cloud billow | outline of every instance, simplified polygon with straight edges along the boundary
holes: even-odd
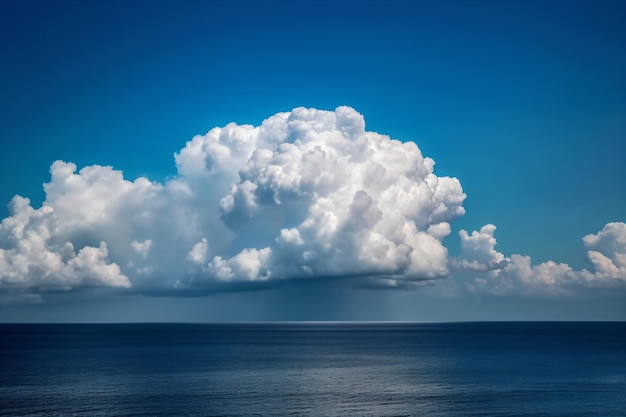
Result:
[[[471,234],[461,231],[461,256],[450,258],[442,240],[451,233],[450,223],[464,214],[465,195],[458,179],[434,174],[434,160],[423,156],[416,144],[366,130],[363,116],[347,106],[331,111],[301,108],[269,117],[259,126],[229,124],[195,137],[174,155],[178,174],[162,184],[143,177],[130,181],[112,167],[93,165],[79,169],[72,163],[57,161],[51,165],[51,181],[44,185],[46,197],[41,207],[34,209],[28,200],[17,195],[10,204],[10,215],[0,223],[0,294],[18,297],[56,291],[69,291],[95,287],[150,294],[199,295],[219,291],[268,287],[285,280],[320,278],[354,278],[357,285],[372,288],[408,288],[452,275],[470,290],[504,294],[514,290],[557,288],[575,283],[609,285],[626,280],[626,224],[610,222],[600,233],[583,238],[594,271],[574,271],[566,265],[550,262],[534,266],[522,255],[505,256],[495,250],[494,226],[489,224]]]
[[[231,125],[211,130],[207,135],[194,138],[176,157],[180,174],[191,180],[210,183],[217,179],[228,180],[228,191],[220,198],[215,212],[234,234],[232,248],[241,248],[229,256],[221,252],[211,253],[211,230],[196,243],[205,242],[202,256],[193,256],[196,272],[192,281],[270,280],[328,276],[332,277],[392,275],[399,279],[432,279],[447,275],[447,251],[440,241],[449,233],[449,222],[464,214],[462,204],[465,196],[457,179],[436,176],[433,172],[434,161],[424,158],[414,142],[403,143],[373,132],[366,132],[363,117],[351,108],[340,107],[334,112],[300,108],[273,116],[257,127]],[[247,242],[256,242],[254,247],[247,246]]]

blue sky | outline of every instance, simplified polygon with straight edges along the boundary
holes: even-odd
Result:
[[[96,164],[123,171],[124,178],[131,181],[141,176],[162,184],[180,176],[173,155],[195,136],[229,123],[260,125],[264,119],[301,106],[331,111],[349,105],[364,117],[367,130],[417,144],[423,155],[435,159],[435,175],[457,177],[467,197],[463,204],[466,214],[450,220],[451,233],[442,240],[451,258],[463,256],[458,232],[478,230],[485,224],[496,225],[497,251],[509,259],[513,253],[531,257],[534,266],[551,260],[596,273],[582,240],[612,222],[626,222],[626,28],[626,5],[618,1],[297,2],[197,1],[7,1],[0,6],[1,45],[0,200],[8,204],[16,193],[29,199],[36,210],[46,198],[41,184],[50,181],[50,166],[56,160],[75,163],[78,169]],[[464,319],[626,319],[624,276],[612,285],[582,286],[563,295],[514,289],[503,295],[458,290],[473,278],[465,271],[422,288],[393,291],[354,288],[352,280],[316,280],[257,291],[230,290],[202,297],[123,295],[76,290],[47,293],[34,304],[10,299],[0,307],[0,320],[74,320],[82,315],[92,320],[333,319],[459,320]],[[255,240],[253,225],[236,240],[244,248]],[[72,241],[77,254],[82,245],[98,247],[95,234],[83,242]],[[164,305],[179,313],[163,316]],[[617,253],[626,252],[616,237]],[[116,249],[107,241],[111,257]],[[2,218],[12,215],[5,208]]]

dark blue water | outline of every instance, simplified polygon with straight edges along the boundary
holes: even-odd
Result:
[[[13,416],[172,416],[253,415],[464,416],[626,416],[626,323],[460,323],[438,324],[399,323],[374,324],[127,324],[61,325],[0,325],[0,415]]]

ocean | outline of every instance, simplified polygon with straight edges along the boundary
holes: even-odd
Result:
[[[10,416],[345,416],[626,416],[626,322],[501,322],[471,323],[284,323],[174,324],[0,324],[0,416]]]

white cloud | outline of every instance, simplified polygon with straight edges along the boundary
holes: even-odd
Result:
[[[491,224],[487,224],[478,231],[473,231],[470,236],[465,230],[461,230],[459,234],[461,241],[461,257],[452,260],[452,264],[459,269],[464,269],[476,271],[487,271],[496,269],[500,269],[506,265],[509,260],[501,253],[495,251],[496,240],[494,236],[495,226]]]
[[[587,253],[588,258],[595,268],[596,272],[596,278],[605,280],[610,279],[626,280],[626,223],[613,222],[607,224],[599,233],[587,235],[583,239],[583,243],[588,250]]]
[[[63,291],[86,287],[129,287],[131,283],[116,263],[109,261],[107,244],[102,240],[96,247],[86,245],[77,252],[71,242],[58,239],[59,228],[63,226],[55,215],[54,209],[48,206],[44,206],[36,210],[31,207],[28,199],[16,196],[9,205],[12,215],[4,219],[0,225],[0,289],[12,293],[19,294],[31,292]]]
[[[491,225],[484,226],[479,233],[475,231],[470,235],[464,231],[460,233],[463,258],[451,261],[462,271],[456,273],[458,279],[465,288],[473,292],[501,295],[514,293],[531,295],[542,294],[566,294],[583,288],[598,287],[613,287],[626,285],[626,223],[608,223],[599,233],[585,236],[582,241],[587,249],[587,257],[593,266],[591,270],[576,270],[564,263],[549,261],[534,265],[530,257],[516,254],[507,259],[494,249],[496,242],[493,234],[495,227]],[[468,273],[461,270],[470,270],[474,272]]]
[[[130,245],[133,250],[143,258],[146,258],[149,252],[152,242],[150,239],[146,239],[144,242],[139,242],[135,240],[131,241]]]
[[[273,223],[279,232],[272,231],[271,237],[277,244],[268,265],[276,278],[364,275],[394,276],[398,279],[431,279],[447,275],[447,250],[440,242],[449,232],[449,223],[465,213],[462,206],[465,196],[458,180],[433,174],[434,161],[424,157],[413,142],[402,143],[380,134],[365,131],[363,117],[348,107],[340,107],[334,113],[307,109],[296,109],[286,117],[284,113],[277,117],[287,126],[286,135],[255,150],[228,195],[221,200],[223,219],[239,236],[250,231],[259,235],[260,223]],[[289,238],[297,240],[297,245],[291,244]]]
[[[366,132],[363,116],[348,107],[338,107],[335,112],[301,108],[274,115],[258,126],[230,124],[195,137],[174,157],[179,176],[162,184],[141,177],[131,182],[114,168],[94,165],[77,170],[75,164],[58,161],[51,166],[51,181],[44,186],[46,198],[41,208],[35,210],[26,199],[15,197],[10,216],[4,219],[0,231],[0,292],[13,288],[25,293],[78,289],[87,286],[132,287],[138,292],[172,291],[237,282],[258,282],[324,276],[335,277],[362,276],[411,281],[445,277],[448,273],[448,253],[441,240],[451,232],[449,223],[465,213],[462,204],[465,197],[458,179],[435,176],[433,159],[424,158],[414,142],[404,143],[374,132]]]
[[[550,261],[534,266],[529,257],[518,255],[505,256],[496,250],[495,226],[489,224],[471,233],[460,231],[461,255],[451,260],[442,242],[451,232],[450,223],[464,214],[465,195],[457,178],[436,176],[432,159],[423,156],[413,141],[404,143],[381,134],[366,131],[363,116],[347,106],[331,111],[300,108],[270,117],[259,126],[230,124],[195,137],[174,155],[178,176],[161,184],[142,177],[131,182],[112,167],[93,165],[78,170],[74,164],[58,161],[51,166],[51,181],[44,185],[46,197],[42,207],[34,209],[28,200],[16,195],[10,205],[11,213],[0,225],[0,298],[33,299],[47,291],[69,291],[89,287],[131,288],[137,292],[167,294],[201,294],[227,288],[259,288],[287,279],[358,277],[356,285],[371,288],[416,288],[453,274],[460,288],[497,294],[559,292],[575,286],[611,286],[626,280],[626,224],[609,222],[599,233],[583,239],[593,271],[575,271],[567,265]]]
[[[252,281],[259,280],[264,281],[270,278],[272,272],[266,268],[271,252],[271,248],[267,247],[260,250],[253,248],[244,249],[236,255],[226,260],[217,255],[208,265],[206,269],[210,278],[215,278],[222,281],[240,281],[238,280]]]

